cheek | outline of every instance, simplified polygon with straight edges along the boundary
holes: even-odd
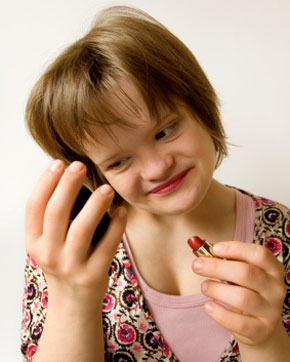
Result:
[[[200,151],[208,161],[210,161],[215,164],[216,156],[216,152],[214,143],[211,137],[207,135],[206,136],[203,140],[203,142],[200,148]]]
[[[136,191],[138,188],[137,178],[131,175],[130,175],[122,174],[124,175],[120,175],[113,177],[107,177],[108,182],[109,182],[116,192],[124,199],[128,201],[133,198],[135,197]]]
[[[215,147],[213,142],[211,138],[208,134],[204,134],[203,132],[197,132],[193,135],[195,136],[189,135],[185,138],[187,139],[183,139],[182,146],[186,153],[196,158],[196,160],[201,159],[199,160],[205,159],[208,161],[212,160],[210,159],[215,159]]]
[[[216,163],[216,152],[214,143],[212,139],[208,134],[201,133],[187,142],[187,149],[188,155],[192,155],[195,163],[202,172],[207,175],[212,175],[214,171]]]

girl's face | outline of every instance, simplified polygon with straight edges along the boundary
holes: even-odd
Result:
[[[173,112],[168,108],[163,108],[160,113],[162,119],[157,123],[151,119],[144,100],[134,86],[127,81],[123,86],[123,88],[143,113],[139,117],[128,110],[120,101],[113,97],[109,100],[113,107],[119,109],[121,117],[128,119],[134,123],[134,128],[129,128],[115,124],[111,128],[115,137],[111,137],[101,126],[94,130],[102,143],[93,142],[87,146],[87,154],[99,168],[107,180],[116,191],[126,202],[128,208],[160,215],[173,215],[191,212],[201,203],[209,188],[214,170],[216,159],[215,146],[209,134],[192,116],[183,105],[178,108],[178,112]]]

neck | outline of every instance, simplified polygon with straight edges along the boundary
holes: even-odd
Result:
[[[235,192],[217,181],[213,179],[206,195],[202,201],[196,208],[185,214],[175,215],[158,215],[150,213],[146,210],[130,208],[128,210],[128,217],[127,232],[135,237],[140,233],[140,225],[142,225],[142,230],[150,231],[152,237],[163,235],[166,239],[171,238],[176,240],[176,237],[188,237],[194,235],[198,235],[214,242],[233,238],[235,227]]]

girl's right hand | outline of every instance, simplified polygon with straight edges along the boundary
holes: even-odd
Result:
[[[108,271],[126,226],[126,209],[122,207],[116,210],[113,215],[109,226],[106,232],[94,249],[91,248],[91,242],[95,229],[113,200],[114,190],[108,185],[103,185],[93,192],[91,196],[81,211],[69,226],[69,220],[72,207],[85,179],[86,171],[85,165],[78,161],[73,162],[66,170],[63,161],[57,160],[42,175],[27,202],[25,220],[26,246],[27,253],[35,260],[43,271],[47,282],[50,297],[74,300],[73,302],[102,303],[108,284]]]

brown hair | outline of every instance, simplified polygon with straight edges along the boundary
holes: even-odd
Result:
[[[175,109],[177,100],[182,101],[207,130],[213,139],[217,154],[216,168],[227,153],[226,138],[220,118],[218,100],[214,90],[194,56],[188,48],[164,26],[143,11],[131,7],[113,6],[99,13],[92,27],[87,34],[63,51],[48,68],[33,88],[26,106],[26,123],[31,134],[38,144],[52,157],[62,159],[68,164],[76,159],[85,163],[87,167],[87,184],[92,190],[106,181],[98,169],[86,155],[85,146],[92,125],[108,126],[114,122],[126,124],[106,102],[106,94],[111,91],[116,95],[134,111],[134,105],[119,85],[118,78],[129,78],[140,92],[144,99],[152,116],[157,119],[159,106],[164,104]],[[119,202],[116,197],[115,207]]]

